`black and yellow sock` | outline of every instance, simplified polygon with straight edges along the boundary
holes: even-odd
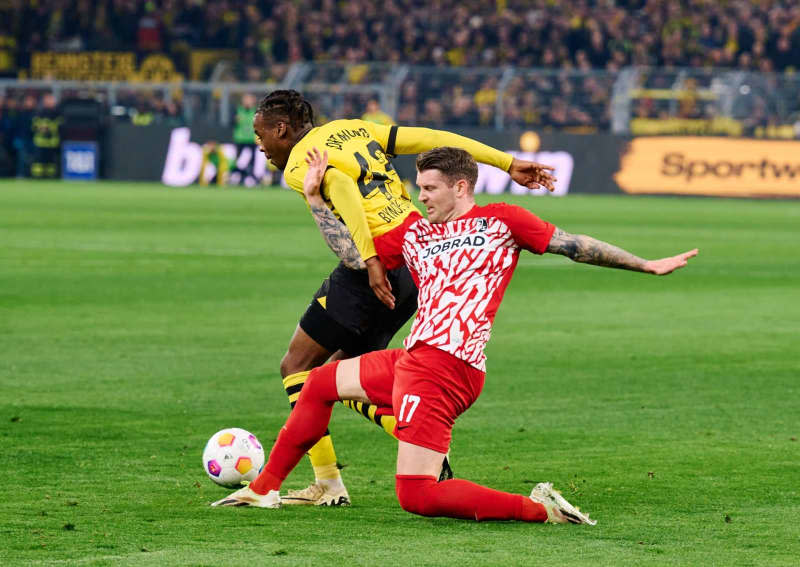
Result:
[[[396,418],[391,414],[381,415],[376,413],[379,406],[351,400],[343,400],[342,404],[379,426],[390,436],[395,437],[394,432],[396,422]]]
[[[317,480],[326,480],[337,479],[341,476],[337,463],[337,459],[331,437],[330,433],[327,429],[324,435],[308,452],[309,457]],[[289,399],[291,407],[294,408],[303,385],[311,371],[304,371],[289,375],[283,379],[283,384]]]

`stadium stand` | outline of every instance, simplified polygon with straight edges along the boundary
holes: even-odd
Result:
[[[382,61],[441,66],[488,66],[509,65],[563,69],[603,68],[614,71],[628,65],[668,67],[736,67],[744,70],[783,71],[800,61],[800,4],[784,0],[711,2],[703,1],[636,0],[555,2],[544,0],[501,0],[497,2],[441,0],[430,2],[388,0],[382,3],[354,0],[342,4],[329,0],[228,1],[172,0],[142,2],[135,0],[78,1],[42,0],[35,2],[7,2],[0,5],[1,35],[16,38],[17,68],[25,68],[31,52],[51,50],[135,50],[141,52],[185,53],[187,49],[224,48],[238,49],[244,67],[253,66],[260,72],[271,65],[304,60]]]
[[[547,0],[385,1],[282,0],[274,1],[139,0],[0,2],[0,76],[48,81],[62,76],[36,58],[43,54],[103,54],[98,80],[125,81],[112,73],[129,66],[133,83],[196,80],[176,88],[121,84],[50,86],[0,82],[0,169],[7,172],[25,169],[19,158],[31,144],[30,118],[43,107],[44,94],[51,92],[59,99],[90,96],[103,104],[110,119],[142,126],[155,123],[177,125],[203,119],[231,124],[243,95],[258,94],[278,85],[301,89],[315,105],[322,120],[361,115],[369,99],[377,99],[398,123],[439,127],[531,128],[580,132],[670,133],[690,129],[696,133],[798,138],[800,119],[800,3],[782,0],[710,2],[703,0],[625,0],[553,2]],[[82,64],[65,59],[74,71]],[[204,65],[204,54],[217,63]],[[152,58],[146,71],[142,60]]]

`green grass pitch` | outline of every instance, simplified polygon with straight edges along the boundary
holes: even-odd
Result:
[[[528,493],[536,481],[551,481],[599,522],[596,527],[481,523],[415,517],[400,510],[393,491],[395,444],[377,428],[340,406],[330,426],[354,505],[348,509],[212,509],[207,504],[227,493],[207,480],[199,459],[206,439],[219,428],[237,426],[254,431],[268,448],[289,411],[277,370],[289,338],[312,293],[335,263],[298,196],[280,190],[170,189],[155,185],[115,183],[79,184],[5,181],[0,184],[0,437],[3,470],[0,488],[0,564],[161,565],[738,565],[797,565],[800,543],[800,202],[572,195],[565,198],[508,198],[571,232],[589,234],[653,259],[699,247],[700,254],[687,269],[663,278],[575,264],[561,257],[524,255],[499,312],[488,351],[488,373],[484,395],[456,424],[452,452],[456,475],[514,493]],[[287,481],[287,488],[304,487],[312,476],[306,459]]]

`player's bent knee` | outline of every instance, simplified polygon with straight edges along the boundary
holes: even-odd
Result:
[[[290,349],[281,360],[280,365],[280,372],[283,379],[293,374],[310,370],[325,362],[326,356],[317,356],[307,353],[299,352],[295,349]]]
[[[292,374],[309,370],[324,364],[333,353],[309,338],[306,340],[301,341],[293,339],[287,351],[282,358],[280,364],[280,368],[281,376],[284,378]]]
[[[301,393],[300,398],[307,397],[323,402],[327,404],[332,404],[340,399],[339,397],[336,385],[336,369],[339,363],[335,362],[314,369],[309,375],[303,386]]]
[[[416,475],[396,475],[396,494],[400,505],[402,509],[410,513],[425,516],[437,516],[438,508],[431,492],[436,486],[436,479],[430,476]]]
[[[280,363],[280,372],[282,379],[293,374],[307,370],[307,368],[302,368],[290,351],[285,354]]]

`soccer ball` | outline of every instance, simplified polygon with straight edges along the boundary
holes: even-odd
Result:
[[[254,480],[262,468],[265,460],[263,448],[257,438],[246,430],[238,428],[229,428],[218,431],[210,438],[205,447],[203,454],[203,466],[210,479],[221,486],[234,487],[241,485],[243,481],[250,481]]]

